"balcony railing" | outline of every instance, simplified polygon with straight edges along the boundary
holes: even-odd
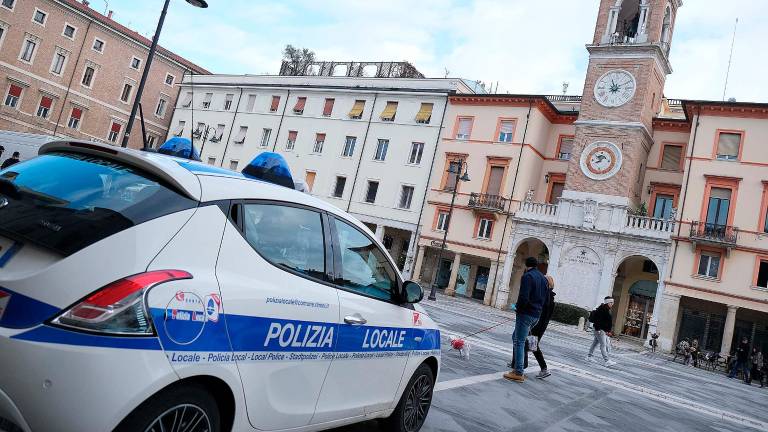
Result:
[[[507,199],[497,195],[487,194],[471,193],[470,196],[468,206],[474,208],[481,209],[485,209],[497,211],[504,211],[506,205]]]
[[[738,228],[732,226],[700,222],[692,222],[691,225],[690,238],[695,241],[710,243],[728,246],[735,246],[738,240]]]
[[[626,227],[633,230],[650,231],[655,231],[663,233],[669,233],[673,232],[675,224],[674,220],[668,219],[663,219],[627,214],[627,220]]]

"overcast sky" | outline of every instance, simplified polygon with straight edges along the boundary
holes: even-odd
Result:
[[[499,93],[561,94],[563,81],[569,83],[568,94],[581,94],[587,60],[586,44],[592,40],[599,0],[301,0],[208,0],[209,8],[205,10],[192,7],[182,0],[172,0],[160,43],[215,73],[258,74],[278,72],[283,47],[287,44],[314,49],[319,60],[350,61],[408,60],[429,77],[452,76],[498,83]],[[733,61],[726,96],[742,101],[768,102],[768,50],[768,0],[685,0],[678,16],[672,45],[671,60],[674,71],[667,81],[665,96],[673,98],[718,100],[722,98],[735,19],[739,18]],[[148,36],[153,33],[161,7],[160,2],[151,0],[110,0],[109,8],[115,10],[115,19]],[[91,7],[104,11],[104,0],[91,0]]]

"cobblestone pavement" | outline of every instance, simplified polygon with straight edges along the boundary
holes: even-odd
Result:
[[[470,300],[439,296],[437,303],[425,300],[421,303],[440,326],[443,336],[442,366],[431,409],[422,432],[503,431],[596,431],[615,430],[624,432],[641,431],[695,431],[699,432],[730,431],[748,432],[768,430],[768,390],[727,378],[722,374],[684,366],[663,355],[651,355],[635,344],[619,341],[614,346],[612,354],[618,365],[608,368],[596,362],[588,362],[585,357],[592,336],[571,326],[552,323],[542,339],[542,349],[553,376],[543,380],[533,379],[539,368],[531,355],[527,382],[520,384],[506,381],[501,377],[511,356],[512,321],[470,339],[470,356],[463,360],[448,344],[449,335],[465,335],[514,317],[512,313],[490,308]],[[375,421],[334,430],[338,432],[375,432],[381,430]]]

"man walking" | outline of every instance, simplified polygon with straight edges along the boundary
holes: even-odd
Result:
[[[741,343],[737,346],[736,351],[736,363],[731,370],[730,374],[727,376],[730,378],[734,378],[740,369],[743,373],[743,378],[745,383],[749,383],[749,342],[747,337],[743,337]]]
[[[590,320],[593,324],[594,330],[594,339],[589,351],[587,358],[588,362],[592,360],[594,351],[599,344],[600,351],[606,366],[614,366],[617,362],[610,360],[608,353],[608,336],[612,328],[612,317],[610,311],[614,303],[614,299],[610,296],[606,296],[603,303],[595,309],[591,315]]]
[[[528,257],[525,261],[526,269],[521,279],[520,289],[516,306],[516,312],[515,329],[513,335],[513,353],[514,361],[513,370],[504,374],[504,378],[512,381],[521,382],[525,381],[524,370],[525,342],[532,328],[540,318],[547,296],[548,282],[542,273],[537,269],[538,261],[535,257]]]
[[[20,152],[16,151],[12,153],[12,157],[5,160],[0,167],[0,169],[4,169],[13,165],[20,162]]]

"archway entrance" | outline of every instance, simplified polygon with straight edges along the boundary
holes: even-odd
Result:
[[[659,272],[655,262],[643,256],[634,256],[625,259],[618,267],[614,284],[613,296],[616,304],[615,313],[614,332],[643,340],[648,338],[650,326],[653,317],[655,300],[658,284]]]
[[[546,274],[548,268],[549,258],[549,251],[545,243],[538,239],[534,238],[528,238],[519,244],[515,252],[511,276],[509,283],[510,291],[505,307],[516,302],[520,288],[520,281],[525,269],[525,259],[531,256],[538,258],[539,263],[539,270]]]

